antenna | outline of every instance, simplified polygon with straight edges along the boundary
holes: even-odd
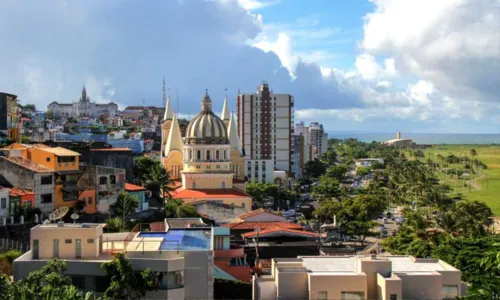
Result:
[[[79,215],[80,214],[74,213],[70,215],[71,219],[73,219],[73,224],[75,224],[77,219],[79,219]]]
[[[49,216],[49,220],[52,221],[56,221],[63,218],[68,212],[70,207],[64,206],[53,211]]]

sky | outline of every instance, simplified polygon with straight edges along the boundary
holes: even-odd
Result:
[[[115,102],[122,108],[128,105],[162,105],[162,81],[164,77],[179,116],[190,118],[199,113],[201,100],[207,88],[217,111],[221,111],[226,87],[231,109],[235,109],[237,92],[252,93],[263,80],[268,81],[274,93],[289,93],[295,97],[295,121],[319,121],[329,131],[432,133],[500,133],[500,7],[500,0],[159,0],[144,1],[132,0],[80,0],[0,1],[0,38],[3,42],[0,48],[0,91],[18,95],[22,104],[33,103],[43,111],[51,101],[66,102],[78,101],[84,83],[93,101],[100,103]]]

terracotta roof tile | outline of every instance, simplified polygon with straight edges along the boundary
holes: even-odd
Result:
[[[260,228],[261,230],[266,229],[278,228],[293,229],[301,230],[304,228],[303,227],[297,224],[289,222],[241,222],[237,223],[231,223],[223,225],[221,226],[228,227],[234,230],[252,230],[256,228]]]
[[[291,233],[299,235],[305,235],[315,237],[317,237],[317,234],[312,232],[296,230],[292,229],[278,228],[273,228],[269,229],[266,229],[259,232],[255,231],[245,233],[241,235],[242,237],[247,238],[256,237],[258,233],[259,237],[263,237],[268,234],[281,232],[286,233]]]
[[[197,190],[179,188],[171,193],[172,198],[176,199],[195,198],[211,197],[224,198],[231,198],[250,197],[249,195],[239,190],[234,188],[230,189],[195,189]]]
[[[128,191],[143,191],[147,190],[146,188],[141,186],[129,183],[125,183],[125,190]]]
[[[17,196],[32,195],[34,194],[34,192],[30,190],[23,189],[15,187],[14,187],[9,190],[9,195],[13,197]]]
[[[5,159],[22,167],[38,173],[43,173],[54,172],[54,170],[48,168],[42,165],[36,163],[30,160],[20,157],[3,157],[3,159]]]
[[[283,217],[283,216],[279,214],[272,211],[267,211],[262,208],[255,210],[242,214],[239,216],[238,217],[239,219],[244,220],[251,217],[264,213],[274,214],[274,215],[278,216]]]

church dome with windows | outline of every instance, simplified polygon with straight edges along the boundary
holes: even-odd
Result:
[[[229,141],[225,124],[218,116],[213,113],[212,108],[212,102],[207,92],[201,101],[201,112],[189,122],[185,136],[185,144],[220,144],[229,144]]]

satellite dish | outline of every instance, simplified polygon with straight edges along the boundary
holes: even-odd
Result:
[[[65,206],[63,207],[61,207],[55,210],[49,215],[49,219],[52,221],[56,221],[63,218],[68,212],[69,211],[69,207]]]
[[[73,223],[76,223],[76,221],[79,217],[79,214],[74,213],[70,215],[71,219],[75,220],[74,221]]]
[[[43,221],[43,225],[46,225],[51,223],[52,222],[48,219],[46,219]]]

